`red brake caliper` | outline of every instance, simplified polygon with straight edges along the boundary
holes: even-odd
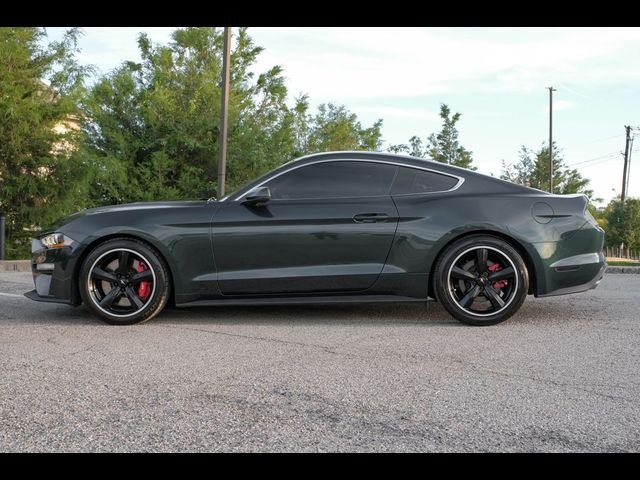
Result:
[[[496,289],[500,289],[507,285],[507,280],[500,280],[493,283],[493,288]],[[502,269],[501,265],[497,263],[494,263],[494,264],[488,267],[489,272],[493,273]]]
[[[142,281],[138,289],[138,295],[142,300],[146,300],[150,293],[150,282],[146,281]],[[138,264],[137,271],[139,273],[147,270],[147,267],[141,260]]]

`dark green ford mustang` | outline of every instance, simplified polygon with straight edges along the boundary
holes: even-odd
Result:
[[[169,301],[179,307],[210,305],[328,303],[345,302],[422,302],[435,297],[457,320],[474,325],[490,325],[506,320],[518,310],[528,293],[538,297],[581,292],[596,287],[606,267],[603,251],[604,234],[586,208],[589,200],[583,195],[553,195],[467,170],[417,158],[379,153],[355,152],[333,152],[309,156],[287,163],[222,200],[138,203],[85,210],[71,216],[33,239],[33,272],[36,289],[26,294],[30,299],[79,305],[82,301],[100,318],[113,325],[138,323],[155,317]]]

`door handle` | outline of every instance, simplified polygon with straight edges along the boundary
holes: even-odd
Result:
[[[365,213],[361,214],[357,214],[353,216],[353,220],[357,223],[369,223],[384,222],[389,219],[389,215],[382,213]]]

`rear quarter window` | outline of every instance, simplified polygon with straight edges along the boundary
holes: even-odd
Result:
[[[414,194],[446,191],[452,189],[458,182],[457,178],[442,174],[412,168],[400,167],[391,190],[391,195],[404,194]]]

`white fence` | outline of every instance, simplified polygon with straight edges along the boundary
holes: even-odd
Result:
[[[623,258],[633,260],[640,260],[640,251],[633,250],[623,247],[605,247],[605,255],[608,257],[612,257]]]

